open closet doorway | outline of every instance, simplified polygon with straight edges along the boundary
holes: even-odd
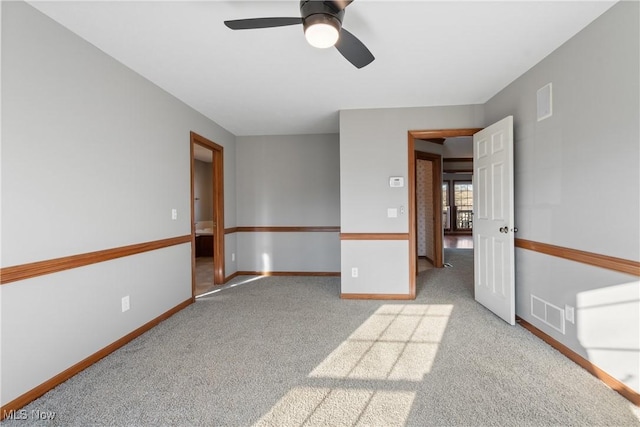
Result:
[[[214,286],[223,284],[225,280],[224,271],[224,244],[223,147],[203,137],[192,132],[190,140],[191,164],[191,223],[192,245],[192,292],[193,298],[210,290]]]

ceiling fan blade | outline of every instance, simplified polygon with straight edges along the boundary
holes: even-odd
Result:
[[[338,41],[335,46],[342,55],[357,68],[361,68],[371,63],[375,58],[365,45],[356,37],[345,29],[343,27],[340,32],[340,36]]]
[[[341,11],[343,10],[353,2],[355,0],[333,0],[331,3],[339,10],[337,11]]]
[[[224,21],[224,24],[229,28],[233,30],[254,29],[277,27],[301,24],[303,19],[299,17],[270,17],[268,18],[257,18],[233,20]]]

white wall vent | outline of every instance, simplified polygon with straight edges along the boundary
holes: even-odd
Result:
[[[565,318],[563,309],[531,294],[531,315],[542,322],[565,335]]]

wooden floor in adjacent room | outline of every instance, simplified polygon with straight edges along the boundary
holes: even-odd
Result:
[[[196,257],[196,272],[195,276],[196,282],[196,286],[195,295],[197,296],[205,293],[214,288],[213,277],[214,270],[213,267],[213,257]]]
[[[473,249],[473,235],[444,235],[444,248],[464,248]]]

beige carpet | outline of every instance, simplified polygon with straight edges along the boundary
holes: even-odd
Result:
[[[431,269],[419,275],[416,301],[340,300],[340,278],[330,277],[239,277],[164,322],[27,406],[26,411],[56,412],[54,422],[40,423],[34,419],[6,421],[6,426],[48,425],[71,426],[383,426],[640,426],[630,403],[572,362],[521,327],[506,324],[473,300],[471,250],[447,250],[444,255],[451,268]]]

